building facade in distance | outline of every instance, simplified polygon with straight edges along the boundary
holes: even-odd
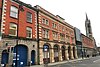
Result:
[[[90,20],[88,18],[87,13],[86,15],[85,25],[86,31],[86,35],[82,34],[81,33],[82,37],[82,41],[83,49],[83,54],[86,56],[90,56],[94,55],[95,50],[96,51],[95,47],[96,49],[96,43],[94,38],[93,35],[91,24]]]
[[[81,31],[77,28],[75,26],[74,30],[75,28],[74,32],[75,30],[75,39],[77,48],[77,52],[78,58],[83,57],[82,48],[82,40]]]
[[[81,34],[82,38],[82,46],[83,50],[82,48],[83,52],[83,53],[85,57],[90,56],[94,55],[93,54],[94,47],[94,43],[92,39],[88,37],[83,34]]]

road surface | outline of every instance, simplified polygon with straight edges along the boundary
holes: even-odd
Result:
[[[48,67],[100,67],[100,56],[96,56],[98,57],[92,57],[88,59],[79,60],[79,61],[68,62],[63,64],[59,64],[50,66]]]

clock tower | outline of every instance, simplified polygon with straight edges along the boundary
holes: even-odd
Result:
[[[86,31],[86,36],[93,38],[91,37],[93,37],[92,34],[92,29],[90,20],[88,18],[87,13],[86,15],[85,25]]]

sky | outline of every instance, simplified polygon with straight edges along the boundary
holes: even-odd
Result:
[[[65,19],[65,21],[73,26],[78,28],[79,30],[80,28],[81,33],[86,34],[85,29],[85,23],[86,15],[85,16],[86,12],[89,19],[90,19],[92,28],[93,36],[94,37],[96,41],[96,45],[99,47],[100,47],[100,43],[99,39],[100,41],[100,35],[99,37],[100,31],[100,25],[99,27],[100,23],[100,19],[99,21],[100,17],[100,1],[98,0],[22,0],[20,1],[24,2],[28,4],[31,4],[33,6],[38,5],[49,11],[51,13],[55,15],[58,15]]]

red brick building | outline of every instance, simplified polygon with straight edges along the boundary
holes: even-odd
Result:
[[[82,40],[83,50],[85,51],[86,57],[87,55],[92,56],[93,54],[93,50],[95,46],[94,47],[94,42],[92,38],[88,37],[83,34],[80,36],[82,36]]]
[[[18,67],[21,63],[22,66],[25,66],[30,62],[31,65],[37,64],[37,42],[36,40],[37,36],[36,32],[37,28],[36,29],[37,25],[36,27],[37,16],[36,18],[37,13],[35,8],[28,4],[26,4],[18,0],[19,1],[15,0],[0,0],[0,7],[2,8],[2,14],[1,27],[2,41],[1,39],[2,45],[2,51],[0,51],[1,61],[2,66],[4,66],[4,64],[8,64],[13,65],[11,64],[15,65],[16,63],[16,56],[18,56],[17,66],[18,64]],[[3,3],[3,6],[1,7],[1,3]],[[0,16],[1,18],[1,14]]]
[[[75,28],[66,22],[65,21],[64,19],[57,15],[57,16],[54,15],[41,7],[37,5],[38,6],[34,6],[38,9],[38,21],[39,27],[38,25],[39,31],[38,29],[39,37],[39,50],[40,64],[42,64],[46,62],[48,62],[45,60],[48,60],[49,63],[61,61],[66,60],[77,58],[77,54],[75,40],[74,29]]]

